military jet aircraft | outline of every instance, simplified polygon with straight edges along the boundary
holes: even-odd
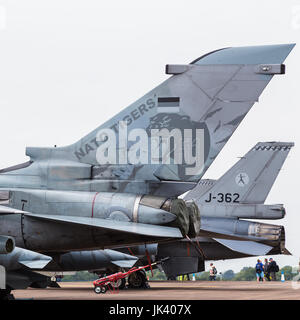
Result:
[[[185,239],[156,244],[147,244],[119,250],[135,255],[140,258],[141,265],[147,261],[147,256],[154,260],[158,260],[168,257],[170,258],[160,265],[170,280],[179,275],[199,272],[204,270],[204,260],[220,260],[246,257],[260,255],[291,254],[285,247],[285,231],[283,226],[251,221],[244,219],[275,220],[284,218],[286,213],[282,204],[266,205],[264,203],[274,183],[285,160],[294,144],[281,142],[266,142],[257,144],[229,170],[219,180],[205,179],[200,180],[196,187],[184,196],[185,201],[194,200],[201,212],[201,228],[199,234],[191,241]],[[242,176],[244,182],[240,181]]]
[[[190,242],[188,239],[155,244],[147,244],[126,248],[119,248],[121,252],[109,250],[76,251],[60,254],[56,254],[49,257],[20,248],[7,255],[0,255],[0,263],[16,274],[23,273],[24,266],[35,270],[52,271],[74,271],[87,270],[100,274],[113,273],[118,268],[130,268],[140,259],[138,263],[142,265],[148,262],[148,259],[159,260],[168,257],[170,258],[162,263],[162,268],[169,279],[174,279],[179,275],[199,272],[204,270],[204,260],[214,260],[239,258],[260,255],[289,254],[285,247],[285,231],[283,226],[248,221],[243,219],[264,219],[268,220],[281,219],[285,216],[285,209],[281,204],[265,205],[265,201],[293,144],[280,142],[267,142],[257,144],[229,170],[218,180],[204,179],[200,180],[196,187],[184,196],[185,201],[194,200],[201,212],[201,225],[200,234]],[[146,281],[145,272],[140,272],[133,277],[129,277],[128,284],[132,287],[142,287]],[[48,278],[39,275],[39,287],[53,285]],[[8,282],[11,287],[15,281],[10,272]],[[120,281],[119,285],[123,287],[125,283]],[[244,183],[239,182],[242,175]],[[196,249],[199,243],[201,251]],[[10,256],[14,254],[15,260]],[[215,200],[213,194],[217,194]],[[6,262],[10,262],[9,267]]]
[[[0,184],[3,200],[0,219],[0,234],[4,237],[2,242],[6,244],[5,236],[14,238],[17,247],[47,255],[52,252],[63,253],[78,250],[92,250],[178,239],[195,236],[199,232],[200,220],[197,206],[176,197],[194,187],[226,143],[274,75],[286,73],[283,62],[293,48],[294,44],[283,45],[225,48],[205,55],[186,65],[167,65],[166,73],[172,76],[115,116],[72,145],[56,148],[26,148],[26,155],[30,157],[30,161],[0,171]]]

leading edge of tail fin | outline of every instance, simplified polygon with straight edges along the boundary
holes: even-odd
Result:
[[[219,153],[262,92],[274,75],[285,73],[282,63],[293,48],[294,44],[279,45],[231,48],[223,49],[208,54],[187,65],[168,65],[167,72],[171,77],[74,144],[63,148],[52,148],[50,153],[34,148],[28,148],[26,154],[34,160],[41,155],[51,154],[52,159],[59,158],[99,167],[102,174],[107,179],[115,179],[114,168],[122,168],[122,173],[117,175],[119,180],[129,180],[138,179],[143,180],[198,181]]]
[[[258,142],[255,146],[218,180],[203,180],[198,183],[196,187],[185,196],[185,200],[193,199],[198,203],[203,203],[207,202],[208,193],[212,202],[219,200],[219,196],[223,195],[223,197],[239,195],[239,203],[248,203],[263,204],[269,193],[288,154],[294,143],[286,142]]]

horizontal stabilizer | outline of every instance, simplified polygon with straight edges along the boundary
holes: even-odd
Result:
[[[249,255],[257,256],[260,255],[265,255],[272,250],[272,247],[264,244],[259,243],[252,241],[240,241],[236,240],[218,239],[213,239],[228,248],[234,251],[235,251]]]
[[[134,259],[130,260],[126,260],[112,261],[111,263],[119,267],[124,268],[129,268],[133,267],[133,266],[137,261],[137,257],[134,261]]]
[[[79,225],[121,232],[153,237],[174,238],[182,238],[182,234],[178,228],[168,227],[163,226],[146,224],[114,220],[93,218],[72,216],[54,215],[46,215],[38,214],[26,213],[26,215],[34,218],[52,221],[62,223],[74,224]]]

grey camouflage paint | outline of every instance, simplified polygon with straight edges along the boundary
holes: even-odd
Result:
[[[274,75],[285,73],[281,65],[295,44],[279,45],[235,48],[223,49],[206,55],[183,67],[169,66],[169,70],[175,70],[171,77],[111,119],[74,144],[66,147],[54,148],[26,148],[26,154],[30,159],[29,163],[0,171],[0,186],[2,190],[23,194],[26,198],[16,207],[25,210],[32,193],[44,190],[55,190],[144,194],[156,194],[167,197],[176,197],[197,183],[238,126]],[[111,226],[111,231],[104,231],[102,224],[92,217],[72,216],[75,206],[71,202],[65,218],[45,210],[46,202],[34,213],[1,213],[0,220],[1,234],[15,237],[17,245],[24,248],[34,249],[39,252],[47,252],[55,249],[62,252],[75,250],[92,249],[101,243],[106,247],[111,247],[110,238],[116,244],[153,242],[158,239],[163,226],[147,227],[140,224],[140,234],[132,233],[130,225],[124,222],[124,234],[120,233],[120,227],[112,227],[119,222],[104,218],[106,226]],[[182,129],[204,128],[204,166],[200,172],[194,175],[186,175],[186,169],[190,166],[185,163],[179,164],[145,164],[141,165],[121,164],[100,166],[95,156],[99,145],[96,133],[102,128],[111,128],[118,137],[117,123],[125,120],[130,130],[137,128],[147,129],[157,126],[176,127]],[[165,97],[175,97],[180,103],[176,114],[168,113],[167,115],[158,112],[158,100]],[[170,235],[175,232],[175,228],[170,228]],[[51,246],[56,240],[56,248]],[[44,217],[38,211],[44,211]],[[156,237],[148,236],[152,232]],[[195,146],[192,140],[192,151]]]

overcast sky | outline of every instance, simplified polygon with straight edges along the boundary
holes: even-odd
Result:
[[[1,147],[0,168],[26,161],[25,146],[61,146],[73,143],[130,104],[167,78],[164,72],[165,63],[187,64],[206,53],[223,47],[288,43],[297,43],[300,39],[300,0],[227,1],[127,0],[100,1],[84,0],[25,0],[0,0],[0,69]],[[286,75],[275,76],[261,96],[260,101],[256,103],[206,174],[205,178],[218,178],[237,161],[237,157],[242,156],[259,141],[294,141],[296,145],[292,150],[267,200],[268,204],[285,203],[287,217],[275,223],[285,225],[287,237],[286,247],[294,254],[294,258],[276,257],[281,266],[287,264],[294,265],[298,263],[300,255],[299,169],[300,149],[299,109],[300,93],[299,81],[300,71],[300,41],[286,60]],[[256,258],[217,262],[219,271],[229,269],[238,270],[245,265],[255,265]]]

